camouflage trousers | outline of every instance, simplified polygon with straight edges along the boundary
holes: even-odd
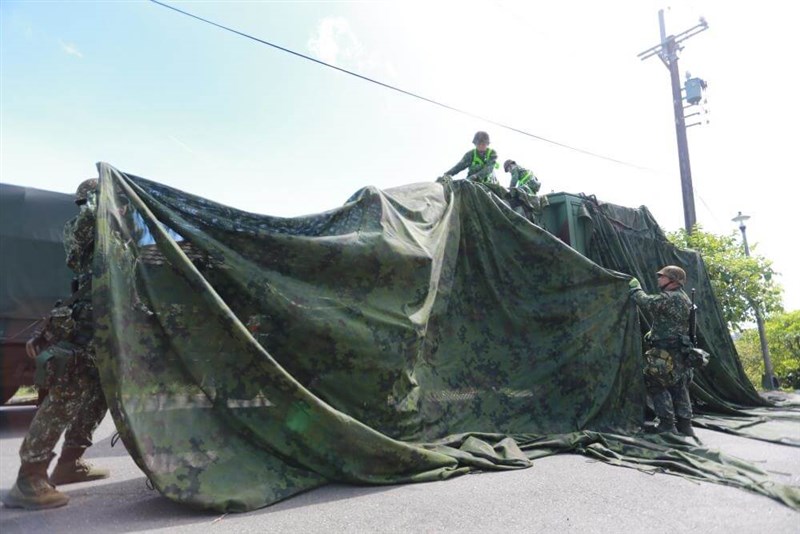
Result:
[[[62,362],[62,369],[56,372],[57,362],[51,360],[47,362],[45,385],[49,391],[33,419],[20,449],[20,457],[23,463],[35,463],[50,460],[54,455],[53,451],[62,433],[64,433],[64,448],[86,448],[92,445],[92,435],[104,417],[107,410],[107,404],[100,385],[99,375],[90,354],[84,351],[77,351],[66,362]]]
[[[675,421],[676,418],[688,419],[692,419],[692,410],[689,389],[689,385],[692,380],[692,369],[684,369],[681,373],[676,373],[676,380],[669,386],[658,385],[651,382],[647,384],[647,390],[653,401],[653,408],[655,413],[661,421]]]

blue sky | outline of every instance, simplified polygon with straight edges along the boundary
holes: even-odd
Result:
[[[0,4],[0,181],[66,192],[94,173],[96,161],[246,210],[280,216],[300,215],[335,208],[364,185],[384,188],[433,179],[452,166],[469,147],[474,131],[487,129],[502,160],[509,157],[534,170],[543,183],[542,190],[592,194],[605,201],[630,206],[647,205],[666,231],[684,225],[668,71],[656,57],[641,62],[636,55],[659,41],[657,10],[666,7],[668,33],[678,33],[706,17],[710,29],[684,42],[679,66],[708,81],[708,124],[688,130],[698,221],[711,232],[726,233],[737,229],[730,220],[740,210],[752,216],[746,232],[756,251],[772,259],[782,274],[787,309],[800,309],[800,259],[792,222],[800,180],[796,156],[800,110],[795,35],[800,6],[791,2],[618,1],[528,2],[488,0],[481,2],[175,2],[171,4],[276,44],[534,134],[633,164],[622,165],[561,148],[388,90],[198,22],[147,1],[48,2],[3,0]]]

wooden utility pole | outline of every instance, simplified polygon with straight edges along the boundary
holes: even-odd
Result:
[[[708,25],[704,18],[695,26],[677,35],[666,35],[663,10],[659,10],[659,20],[661,39],[661,43],[646,50],[637,56],[643,60],[657,54],[670,72],[676,133],[677,138],[685,227],[687,234],[691,232],[696,223],[696,217],[693,188],[684,113],[684,107],[678,65],[678,53],[682,48],[679,43],[707,29]]]

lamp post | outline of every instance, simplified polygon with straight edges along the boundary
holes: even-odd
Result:
[[[765,372],[762,378],[762,387],[766,390],[773,390],[775,386],[774,381],[774,374],[765,332],[764,321],[759,307],[753,301],[748,299],[750,304],[754,311],[759,335],[762,355],[765,367]],[[746,235],[746,228],[745,223],[750,217],[739,211],[737,216],[732,219],[733,222],[738,222],[742,236],[744,249],[746,257],[750,257],[750,252]]]

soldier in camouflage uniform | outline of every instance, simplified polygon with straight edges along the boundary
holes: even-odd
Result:
[[[511,174],[511,179],[509,187],[510,200],[509,204],[514,211],[536,223],[541,215],[541,204],[536,195],[540,188],[540,183],[538,179],[531,171],[520,166],[514,161],[509,159],[505,161],[503,166],[504,171]]]
[[[541,186],[539,180],[531,171],[520,166],[514,160],[506,160],[504,163],[504,171],[511,174],[510,189],[518,189],[528,195],[532,196],[537,194]]]
[[[27,343],[28,354],[37,359],[37,385],[49,390],[32,422],[20,449],[21,465],[16,483],[3,500],[7,507],[34,509],[51,508],[66,505],[69,500],[68,496],[56,490],[54,486],[109,477],[109,471],[95,468],[81,458],[92,442],[92,435],[108,409],[100,384],[98,371],[95,365],[92,341],[94,331],[92,312],[91,288],[92,278],[91,267],[94,247],[96,179],[81,182],[76,194],[76,203],[82,207],[80,213],[65,225],[64,238],[68,266],[75,272],[78,286],[66,305],[59,305],[53,310],[41,335]],[[49,480],[47,474],[48,466],[55,455],[53,451],[62,433],[64,437],[62,452]]]
[[[691,302],[682,288],[686,281],[685,271],[680,267],[670,265],[657,272],[657,281],[661,294],[648,295],[643,291],[638,280],[634,277],[630,282],[631,296],[638,306],[651,314],[653,319],[652,328],[644,338],[650,347],[645,354],[645,381],[647,389],[653,400],[654,410],[659,420],[656,431],[660,433],[665,432],[680,433],[688,436],[695,437],[691,424],[692,412],[688,387],[692,379],[692,370],[687,361],[683,350],[690,342],[687,336]]]
[[[487,184],[497,184],[497,180],[493,170],[498,168],[497,159],[497,154],[493,149],[489,148],[490,141],[488,133],[480,131],[475,134],[473,139],[474,149],[466,153],[458,163],[452,168],[446,172],[444,176],[451,177],[457,174],[463,170],[468,168],[467,180]]]

